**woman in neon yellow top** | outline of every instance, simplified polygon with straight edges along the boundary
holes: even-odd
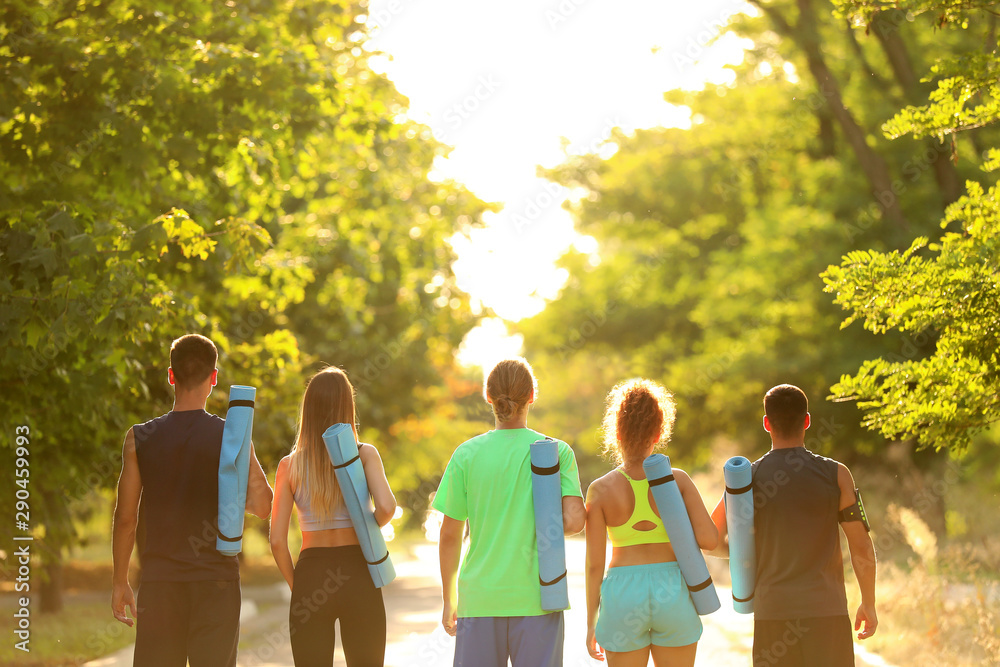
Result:
[[[607,659],[611,667],[646,666],[651,655],[655,666],[693,665],[702,625],[691,600],[662,521],[655,510],[642,465],[658,444],[669,439],[675,416],[674,398],[659,384],[642,378],[619,383],[609,394],[604,422],[605,451],[619,466],[590,485],[587,495],[587,551],[586,576],[588,629],[587,644],[590,655],[599,660]],[[719,536],[695,484],[684,471],[673,468],[699,546],[704,549],[714,549]],[[613,551],[605,578],[606,540],[611,539]]]

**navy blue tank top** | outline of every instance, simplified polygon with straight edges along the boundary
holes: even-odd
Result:
[[[182,581],[239,580],[238,557],[221,555],[216,550],[218,503],[218,470],[224,420],[202,409],[169,413],[133,428],[142,489],[139,519],[144,522],[144,536],[139,545],[143,581]]]
[[[817,455],[802,447],[770,451],[752,464],[757,577],[754,601],[754,617],[759,620],[778,620],[846,615],[847,607],[838,518],[840,492],[837,477],[837,461]]]

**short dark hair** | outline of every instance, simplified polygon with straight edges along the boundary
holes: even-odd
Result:
[[[170,350],[170,365],[173,371],[175,386],[182,389],[188,389],[205,381],[215,369],[218,357],[217,349],[214,343],[206,337],[198,334],[187,334],[173,341]]]
[[[766,394],[763,400],[765,414],[769,420],[772,432],[780,436],[788,436],[793,435],[803,427],[805,418],[808,412],[808,400],[804,392],[798,387],[788,384],[783,384],[771,388]]]

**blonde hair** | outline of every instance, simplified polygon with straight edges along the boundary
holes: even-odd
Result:
[[[676,410],[673,395],[656,382],[643,378],[634,378],[620,383],[613,388],[607,399],[607,406],[603,422],[604,445],[603,452],[619,465],[644,455],[651,441],[661,443],[669,439],[675,419]]]
[[[530,400],[537,396],[537,383],[530,365],[522,356],[499,361],[490,372],[484,383],[484,398],[491,404],[496,419],[501,423],[507,422],[516,417],[525,409]]]
[[[335,367],[328,367],[315,374],[308,382],[303,396],[296,439],[290,457],[289,481],[293,491],[304,486],[312,513],[319,517],[328,517],[344,502],[328,452],[322,439],[323,434],[332,424],[345,423],[355,425],[354,389],[344,371]]]

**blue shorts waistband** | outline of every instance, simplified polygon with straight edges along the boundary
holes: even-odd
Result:
[[[667,570],[680,570],[677,561],[663,562],[610,567],[607,572],[608,577],[614,574],[634,574]]]

